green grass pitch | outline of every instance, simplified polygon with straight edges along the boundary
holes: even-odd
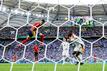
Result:
[[[102,71],[102,64],[85,64],[81,66],[80,67],[80,71]],[[56,71],[77,71],[78,66],[77,66],[73,64],[67,64],[61,65],[63,64],[57,64]],[[34,71],[54,71],[54,64],[35,64],[34,69]],[[14,64],[13,67],[12,71],[32,71],[32,65],[34,64]],[[11,64],[0,64],[0,71],[10,71],[10,68]],[[105,66],[105,71],[107,71],[107,63]]]

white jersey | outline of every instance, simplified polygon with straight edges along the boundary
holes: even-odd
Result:
[[[85,44],[84,43],[78,36],[74,35],[75,39],[72,44],[74,44],[74,51],[77,51],[82,52],[82,48],[85,48]]]
[[[69,48],[70,44],[69,43],[64,41],[64,42],[61,43],[60,47],[64,48],[63,49],[62,55],[65,56],[69,56]]]

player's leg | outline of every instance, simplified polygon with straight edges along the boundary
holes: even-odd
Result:
[[[78,57],[79,61],[82,61],[82,54],[80,54],[76,57]]]
[[[77,59],[79,49],[78,45],[75,44],[74,51],[73,53],[72,53],[75,59],[78,60],[78,57]]]
[[[43,42],[44,42],[44,34],[42,33],[40,33],[40,41]]]
[[[43,42],[39,45],[43,46],[43,44],[45,36],[45,35],[41,33],[39,34],[40,36],[40,41]]]
[[[63,64],[65,64],[66,55],[66,51],[64,51],[63,50],[62,55]]]
[[[28,33],[28,35],[26,39],[21,42],[24,44],[30,40],[33,35],[33,33],[30,29],[30,31],[28,31],[27,35]]]
[[[28,35],[27,38],[21,42],[24,44],[30,40],[30,37]]]
[[[26,39],[25,39],[20,43],[23,43],[16,46],[21,47],[22,45],[23,44],[24,44],[30,40],[32,38],[28,35]]]
[[[77,51],[75,51],[71,54],[73,55],[76,60],[77,58]]]
[[[77,61],[77,64],[82,61],[82,50],[79,50],[82,48],[81,44],[77,44],[75,48],[74,49],[75,53],[75,57]]]
[[[28,35],[27,38],[21,42],[24,44],[30,40],[30,37]],[[19,47],[22,47],[22,44],[18,44],[16,47],[16,50],[19,50]]]
[[[82,65],[85,64],[80,61],[82,61],[82,55],[85,51],[85,50],[81,44],[78,46],[80,49],[78,52],[78,56],[77,56],[79,60],[79,62],[81,62],[80,64]]]
[[[34,52],[35,59],[35,63],[38,63],[38,52]]]
[[[63,56],[62,61],[63,59],[63,64],[65,64],[65,62],[66,56]]]
[[[43,33],[39,33],[40,39],[41,42],[44,42],[44,37],[45,37]],[[32,37],[33,35],[36,39],[36,35],[37,33],[36,32],[37,30],[36,27],[34,31],[32,31]],[[41,43],[41,44],[42,44],[43,43]]]
[[[76,66],[79,62],[79,61],[77,57],[77,51],[74,51],[72,54],[73,56],[76,60]]]
[[[78,56],[80,60],[81,61],[82,61],[82,53]],[[85,64],[82,62],[81,62],[80,64],[81,65]]]
[[[82,60],[82,53],[78,51],[76,56],[78,60],[80,62],[80,66],[81,65],[85,64],[81,62]]]
[[[65,55],[63,50],[62,55],[63,65],[65,62]]]

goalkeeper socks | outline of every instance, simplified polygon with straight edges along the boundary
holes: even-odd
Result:
[[[30,40],[30,38],[28,38],[24,40],[21,42],[24,44]]]

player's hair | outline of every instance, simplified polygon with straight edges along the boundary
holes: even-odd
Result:
[[[44,19],[40,20],[43,22],[40,23],[44,24],[45,22],[45,20]]]
[[[66,36],[62,39],[66,39],[64,40],[67,41],[68,37]]]
[[[36,33],[37,28],[35,27],[33,31],[35,31]]]
[[[68,37],[72,36],[73,34],[73,32],[71,31],[69,31]]]

